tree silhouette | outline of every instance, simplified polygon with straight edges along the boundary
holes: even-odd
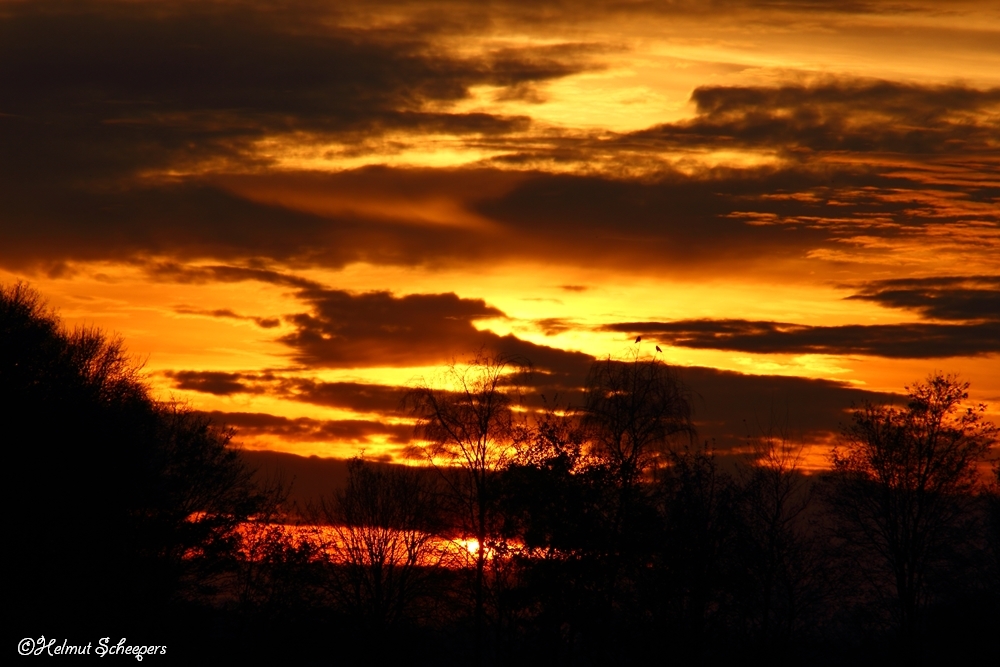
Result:
[[[593,583],[605,580],[607,559],[608,527],[603,509],[607,478],[606,469],[590,465],[592,461],[586,451],[583,431],[571,413],[549,406],[536,421],[527,445],[503,473],[500,505],[504,534],[514,536],[524,549],[516,560],[520,577],[512,594],[523,617],[522,624],[535,648],[535,654],[557,663],[572,663],[580,644],[589,643],[593,636],[589,629],[600,624],[597,616],[603,608],[604,592]]]
[[[670,439],[677,434],[693,435],[687,390],[670,367],[659,359],[640,357],[639,349],[628,352],[631,358],[621,361],[609,357],[592,365],[585,384],[586,392],[582,415],[582,423],[591,454],[599,465],[603,466],[610,477],[610,497],[607,503],[612,533],[620,538],[612,550],[617,552],[628,551],[627,539],[649,522],[649,516],[643,516],[641,508],[645,503],[642,483],[650,470],[665,463],[669,458]]]
[[[426,452],[432,464],[443,463],[442,477],[456,506],[456,512],[462,537],[474,539],[475,573],[473,588],[477,644],[477,652],[481,655],[485,618],[486,559],[500,535],[501,519],[498,512],[499,474],[513,461],[518,450],[528,437],[528,429],[514,410],[520,402],[519,388],[523,383],[529,366],[525,360],[500,354],[492,355],[480,352],[467,364],[454,364],[445,371],[438,389],[426,384],[410,389],[404,401],[416,418],[418,434],[428,443]]]
[[[969,384],[949,375],[937,374],[909,388],[907,408],[867,404],[854,411],[852,423],[844,430],[844,442],[832,452],[833,473],[828,498],[836,538],[840,540],[852,563],[875,594],[886,602],[901,639],[908,647],[916,641],[923,609],[927,606],[931,580],[946,573],[958,549],[970,536],[968,522],[975,517],[974,505],[980,465],[997,437],[997,427],[982,418],[985,406],[964,407]]]
[[[594,362],[588,375],[584,405],[564,410],[549,409],[536,419],[519,457],[509,465],[504,477],[504,508],[507,530],[519,536],[529,554],[519,562],[524,580],[519,594],[525,607],[533,605],[537,615],[531,625],[540,632],[538,639],[555,658],[583,650],[591,660],[622,660],[631,648],[619,640],[645,623],[642,612],[636,605],[658,536],[659,520],[651,486],[654,470],[668,459],[672,436],[692,433],[685,389],[665,363],[640,357],[637,351],[625,361],[610,359]]]
[[[825,474],[803,477],[784,439],[767,434],[750,442],[752,451],[732,475],[708,445],[696,446],[687,389],[659,356],[641,357],[637,343],[623,360],[607,358],[591,365],[582,405],[531,411],[520,402],[528,363],[481,352],[468,363],[449,366],[436,383],[413,387],[404,398],[432,469],[372,463],[359,458],[349,462],[347,480],[311,517],[314,532],[287,529],[280,488],[259,484],[230,443],[233,432],[182,406],[156,401],[121,340],[89,327],[66,331],[37,293],[21,284],[0,287],[0,407],[19,528],[8,587],[21,635],[117,632],[140,636],[151,629],[181,637],[196,625],[257,657],[270,648],[283,658],[305,629],[382,642],[369,652],[384,658],[438,659],[442,647],[460,650],[474,619],[477,661],[513,662],[522,655],[564,664],[625,663],[667,648],[680,662],[716,661],[756,648],[764,659],[789,661],[805,641],[824,651],[851,613],[873,611],[911,648],[920,637],[927,655],[950,652],[954,643],[973,648],[994,622],[1000,575],[1000,465],[994,461],[990,486],[980,485],[983,463],[999,434],[980,406],[967,406],[969,384],[939,373],[910,388],[906,407],[866,404],[855,410]],[[835,578],[843,581],[844,606],[824,589]],[[293,659],[314,660],[324,656],[304,647]],[[810,504],[815,479],[822,503]]]
[[[127,356],[122,340],[85,327],[67,333],[34,290],[20,284],[0,289],[0,401],[10,448],[20,457],[20,473],[12,480],[22,528],[15,550],[14,600],[22,612],[20,618],[35,631],[37,622],[70,624],[76,632],[83,625],[117,619],[126,627],[154,623],[172,607],[211,592],[219,583],[239,541],[238,524],[272,500],[257,486],[237,451],[228,446],[233,433],[186,409],[153,400],[136,363]]]
[[[678,653],[693,661],[701,658],[711,645],[714,634],[731,595],[726,577],[732,562],[736,539],[736,506],[738,493],[732,477],[721,470],[712,450],[706,445],[680,447],[671,453],[671,461],[658,483],[663,530],[657,556],[655,580],[661,582],[658,592],[663,598],[660,618],[674,642]]]
[[[329,585],[338,606],[360,621],[373,637],[380,637],[411,616],[417,603],[430,595],[436,569],[449,564],[454,557],[438,536],[441,524],[437,490],[430,477],[418,470],[404,467],[372,464],[359,457],[350,461],[347,486],[336,493],[331,500],[324,500],[321,510],[326,548],[331,557],[333,571]]]
[[[799,469],[800,450],[790,444],[784,436],[769,431],[751,440],[747,461],[738,467],[736,505],[736,550],[739,559],[733,578],[734,600],[743,628],[752,645],[766,657],[779,659],[795,635],[804,629],[814,613],[822,594],[817,568],[819,561],[816,545],[807,530],[806,513],[812,503],[814,489]]]
[[[630,353],[631,358],[623,361],[608,359],[593,363],[586,382],[586,398],[582,413],[587,436],[596,455],[604,459],[618,478],[623,489],[632,489],[647,469],[663,458],[672,435],[683,434],[693,435],[687,389],[668,365],[657,358],[642,358],[636,349]]]
[[[985,506],[984,510],[986,515],[985,522],[986,562],[987,578],[985,585],[996,599],[1000,599],[1000,460],[994,460],[992,468],[993,479],[983,495]]]
[[[302,538],[289,531],[276,513],[254,516],[242,525],[239,554],[233,569],[231,589],[237,605],[237,611],[250,626],[256,627],[282,620],[287,622],[288,617],[316,610],[322,602],[320,592],[323,580],[316,565],[323,559],[318,541]]]
[[[608,604],[614,607],[627,570],[639,564],[644,553],[648,553],[650,534],[657,522],[655,507],[650,497],[649,474],[669,461],[671,440],[675,435],[694,436],[687,390],[671,367],[655,357],[643,358],[636,347],[623,362],[611,358],[593,363],[586,381],[586,395],[582,413],[582,424],[593,460],[592,465],[601,470],[605,476],[603,506],[607,524],[606,565]]]

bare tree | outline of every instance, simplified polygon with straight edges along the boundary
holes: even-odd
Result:
[[[529,368],[527,360],[500,354],[492,355],[480,352],[467,364],[454,364],[445,371],[438,388],[423,384],[408,392],[405,403],[417,418],[417,433],[428,443],[425,450],[430,461],[439,469],[457,507],[456,516],[462,536],[474,538],[475,574],[474,589],[477,641],[481,647],[485,618],[485,584],[487,558],[499,536],[501,524],[498,509],[500,472],[506,468],[528,436],[528,428],[517,411],[520,402],[520,390]]]
[[[593,363],[586,382],[586,400],[583,410],[583,423],[596,454],[606,460],[614,469],[624,487],[632,487],[639,481],[643,472],[665,454],[671,437],[678,434],[693,435],[694,431],[690,420],[690,407],[687,389],[670,366],[655,357],[642,358],[637,350],[631,353],[631,358],[622,361],[609,358]]]
[[[913,641],[919,628],[920,614],[928,601],[929,579],[948,570],[955,550],[971,533],[964,528],[975,515],[973,504],[979,480],[979,466],[997,438],[997,426],[983,419],[984,405],[965,407],[969,384],[951,375],[936,374],[908,389],[909,402],[906,408],[867,404],[854,411],[853,422],[845,429],[843,444],[834,450],[831,460],[834,470],[828,501],[837,536],[848,553],[855,569],[863,576],[873,593],[887,603],[903,642]]]
[[[751,439],[748,460],[738,468],[739,489],[737,531],[737,550],[738,554],[736,600],[747,632],[760,649],[771,654],[779,653],[803,626],[811,608],[817,603],[821,592],[816,574],[817,562],[813,542],[807,531],[805,515],[811,503],[813,487],[799,469],[801,448],[790,444],[785,436],[769,430],[762,435]]]
[[[591,532],[601,538],[593,541],[600,568],[595,572],[597,580],[591,587],[597,590],[595,616],[602,618],[601,627],[593,628],[593,647],[609,660],[617,650],[615,636],[636,620],[627,616],[632,601],[645,593],[643,581],[648,577],[649,554],[661,540],[656,527],[660,524],[654,486],[648,483],[655,473],[677,468],[671,449],[675,436],[683,436],[684,442],[690,442],[694,435],[687,390],[671,367],[655,357],[642,357],[637,347],[623,360],[609,358],[594,362],[587,377],[581,423],[588,454],[588,471],[585,476],[594,482],[600,496]]]
[[[689,444],[694,436],[687,389],[668,365],[655,357],[643,358],[636,349],[625,361],[609,359],[593,363],[586,382],[586,398],[582,413],[582,427],[588,444],[592,464],[604,469],[609,483],[606,507],[611,541],[610,552],[621,552],[634,535],[648,529],[649,519],[646,513],[644,478],[651,470],[671,463],[670,442],[675,435],[685,435]]]
[[[364,620],[369,630],[379,633],[392,628],[409,615],[420,598],[428,594],[428,584],[434,570],[453,556],[437,536],[439,525],[438,498],[431,479],[416,470],[404,467],[372,464],[359,457],[349,463],[347,486],[322,505],[326,546],[332,559],[332,591],[339,604]]]

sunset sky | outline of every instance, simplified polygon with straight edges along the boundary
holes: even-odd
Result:
[[[592,360],[638,351],[676,365],[691,389],[698,436],[728,451],[769,426],[781,427],[820,465],[853,401],[880,400],[935,371],[958,372],[1000,421],[1000,2],[878,1],[472,2],[0,1],[0,282],[28,281],[70,325],[94,325],[123,336],[161,399],[178,399],[236,428],[243,446],[306,455],[400,458],[412,451],[413,425],[399,406],[400,390],[483,348],[530,358],[535,393],[573,404]]]

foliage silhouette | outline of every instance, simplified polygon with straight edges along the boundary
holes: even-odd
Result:
[[[535,616],[527,626],[535,633],[536,650],[557,660],[617,661],[634,652],[638,645],[621,638],[646,631],[645,590],[650,590],[648,567],[663,538],[653,479],[670,460],[673,436],[692,436],[686,390],[668,367],[657,359],[643,359],[637,354],[626,361],[608,360],[595,362],[589,374],[584,406],[559,409],[554,404],[536,415],[529,437],[502,477],[504,530],[522,543],[525,551],[518,562],[522,579],[516,594],[522,609]]]
[[[671,438],[679,433],[693,436],[688,391],[669,366],[657,358],[642,358],[636,349],[629,359],[621,361],[609,358],[593,363],[586,382],[586,396],[583,408],[583,424],[595,455],[602,457],[618,478],[622,489],[631,489],[640,481],[644,473],[666,455]]]
[[[1000,599],[1000,460],[995,460],[992,469],[994,480],[985,494],[987,521],[988,569],[991,574],[988,585],[995,595]]]
[[[10,444],[20,456],[20,472],[13,482],[22,528],[15,551],[13,598],[24,626],[34,632],[43,620],[50,633],[59,627],[104,626],[111,619],[121,628],[150,627],[179,605],[219,590],[239,542],[238,525],[276,499],[254,483],[252,474],[229,443],[233,433],[182,407],[153,400],[136,363],[127,356],[121,338],[112,338],[91,327],[66,332],[35,291],[23,284],[0,287],[0,403]]]
[[[949,375],[936,374],[908,389],[909,404],[904,408],[867,404],[854,411],[852,423],[845,428],[843,442],[830,456],[834,472],[827,496],[834,536],[842,545],[843,551],[874,597],[882,602],[904,646],[913,648],[918,639],[922,612],[933,598],[934,586],[946,578],[964,546],[977,531],[975,525],[979,468],[997,437],[996,426],[982,418],[985,406],[965,406],[969,384]]]
[[[518,560],[520,579],[512,595],[518,602],[518,611],[528,616],[522,627],[534,644],[534,652],[555,662],[572,663],[593,645],[594,633],[602,628],[599,616],[607,606],[604,585],[609,549],[609,527],[603,505],[610,479],[605,468],[598,466],[586,451],[584,433],[571,413],[549,406],[535,423],[531,438],[519,456],[504,472],[502,479],[501,513],[504,519],[504,533],[516,538],[524,547]]]
[[[595,635],[606,634],[608,648],[615,644],[612,636],[635,623],[622,611],[627,608],[623,601],[635,599],[644,576],[640,576],[662,536],[656,534],[660,521],[651,483],[658,472],[675,465],[674,438],[680,435],[684,444],[693,442],[695,430],[692,424],[688,391],[671,367],[656,357],[642,357],[637,346],[628,352],[624,360],[608,358],[594,362],[586,380],[581,422],[590,456],[591,477],[598,479],[602,497],[600,501],[604,560],[600,572],[599,586],[603,592],[602,628],[593,630]]]
[[[663,524],[661,542],[656,561],[656,580],[660,582],[658,590],[663,597],[659,617],[676,644],[679,653],[694,661],[715,642],[719,628],[725,621],[723,612],[730,604],[726,577],[733,562],[737,531],[736,523],[738,491],[732,477],[720,469],[714,453],[707,445],[680,448],[671,454],[671,463],[659,482],[659,503]]]
[[[976,477],[998,434],[980,406],[966,407],[968,384],[941,374],[911,388],[906,408],[867,404],[856,410],[826,474],[800,474],[794,447],[779,434],[752,439],[749,456],[733,468],[707,445],[696,446],[687,389],[658,357],[598,360],[586,379],[583,405],[536,409],[521,402],[528,365],[518,359],[483,353],[445,370],[439,383],[411,388],[405,399],[431,467],[404,467],[356,459],[347,464],[346,486],[336,489],[302,526],[287,527],[280,487],[258,484],[230,442],[233,434],[186,408],[156,401],[121,341],[90,328],[67,332],[31,289],[18,285],[0,288],[0,400],[9,448],[22,460],[12,487],[21,521],[9,588],[25,636],[99,632],[192,634],[249,656],[318,663],[330,660],[326,646],[302,644],[302,633],[368,645],[367,656],[437,664],[444,649],[483,663],[625,664],[650,657],[697,665],[753,656],[761,661],[822,663],[900,652],[876,619],[893,625],[900,640],[937,658],[987,643],[1000,607],[1000,463],[994,463],[992,487]],[[444,546],[446,538],[467,539],[481,546],[466,553]],[[850,634],[852,614],[869,613],[864,633]]]

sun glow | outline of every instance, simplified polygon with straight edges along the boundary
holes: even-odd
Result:
[[[271,137],[259,140],[252,149],[256,157],[272,164],[275,169],[293,171],[316,171],[333,172],[351,170],[376,165],[400,168],[413,167],[447,168],[464,166],[503,156],[512,150],[501,148],[490,148],[488,142],[476,140],[463,135],[398,133],[385,136],[361,146],[325,141],[322,137],[293,135]]]
[[[269,557],[266,549],[275,543],[276,536],[294,547],[312,552],[313,561],[329,561],[335,564],[356,564],[358,558],[378,557],[385,566],[397,566],[445,567],[452,570],[472,567],[479,553],[479,542],[473,538],[452,538],[400,529],[372,526],[353,526],[253,521],[239,525],[238,531],[242,541],[241,556],[249,561],[263,561]],[[485,555],[488,560],[494,557],[495,550],[487,547]],[[189,521],[201,520],[203,513],[190,516]]]
[[[475,558],[478,554],[480,549],[480,545],[479,541],[473,538],[462,540],[456,540],[455,543],[469,554]]]

